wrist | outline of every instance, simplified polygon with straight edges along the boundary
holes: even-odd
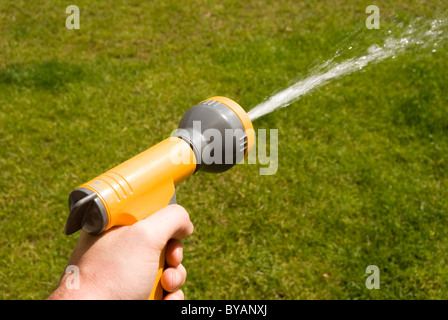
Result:
[[[77,274],[75,278],[74,275],[70,273],[68,275],[67,273],[62,276],[59,285],[56,289],[47,299],[50,300],[92,300],[105,299],[99,295],[100,290],[95,290],[92,286],[90,282],[84,276],[82,280]]]

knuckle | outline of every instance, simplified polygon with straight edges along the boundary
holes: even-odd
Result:
[[[145,223],[137,223],[133,225],[135,234],[138,238],[146,242],[147,241],[152,240],[152,232],[150,228],[149,229]]]
[[[184,222],[188,222],[190,221],[190,217],[189,213],[181,206],[176,204],[171,206],[173,206],[173,208],[172,209],[174,214],[175,214],[177,219],[181,220]]]

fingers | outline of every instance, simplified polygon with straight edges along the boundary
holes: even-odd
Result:
[[[170,292],[174,292],[180,288],[185,282],[186,278],[186,270],[182,264],[180,264],[176,267],[171,267],[166,269],[163,273],[161,279],[161,283],[164,290]]]
[[[182,290],[179,289],[175,291],[166,295],[164,298],[164,300],[184,300],[184,294]]]
[[[141,231],[141,234],[145,236],[151,243],[157,243],[160,247],[161,250],[170,239],[181,239],[187,237],[193,232],[194,228],[189,216],[189,215],[184,208],[178,205],[169,205],[148,217],[138,222],[133,225],[134,228]]]
[[[168,268],[163,272],[161,280],[162,286],[164,290],[170,292],[170,293],[165,296],[164,300],[184,300],[184,293],[179,288],[185,283],[186,277],[186,270],[182,264],[181,264],[183,256],[183,250],[182,241],[175,239],[171,239],[168,243],[166,249],[166,261]]]
[[[182,262],[183,256],[183,246],[181,241],[176,239],[171,239],[168,243],[166,249],[166,262],[169,267],[176,267]]]
[[[132,225],[133,230],[132,234],[139,239],[141,244],[143,240],[144,245],[160,253],[166,245],[165,258],[168,268],[164,270],[160,281],[165,291],[170,292],[165,299],[184,299],[183,293],[179,288],[185,283],[186,277],[186,271],[184,267],[181,263],[183,256],[183,247],[180,240],[188,236],[193,232],[194,228],[189,216],[185,209],[178,205],[169,205],[148,217]]]

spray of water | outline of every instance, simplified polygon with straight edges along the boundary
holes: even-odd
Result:
[[[417,20],[410,24],[397,36],[393,36],[391,30],[382,45],[375,44],[370,46],[362,56],[353,57],[338,63],[333,60],[340,55],[338,50],[334,58],[328,60],[314,68],[308,77],[273,95],[266,100],[249,111],[248,114],[252,121],[272,112],[277,109],[285,107],[298,100],[302,96],[315,89],[326,84],[332,80],[352,73],[362,69],[368,65],[377,63],[391,57],[394,58],[398,55],[402,54],[411,47],[426,48],[430,47],[432,52],[436,52],[438,44],[445,40],[448,36],[447,28],[448,24],[448,19],[428,21]]]

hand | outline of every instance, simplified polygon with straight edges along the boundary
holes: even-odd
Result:
[[[171,205],[130,226],[124,226],[113,228],[100,235],[96,236],[81,232],[79,239],[68,264],[77,266],[79,271],[79,289],[69,289],[66,282],[72,274],[64,274],[61,279],[59,287],[50,295],[49,299],[148,299],[156,278],[161,251],[166,246],[166,261],[168,268],[164,270],[161,281],[164,289],[170,293],[164,299],[184,299],[184,294],[179,288],[184,284],[186,277],[186,270],[181,264],[183,252],[180,240],[191,234],[194,228],[187,212],[180,205]]]

